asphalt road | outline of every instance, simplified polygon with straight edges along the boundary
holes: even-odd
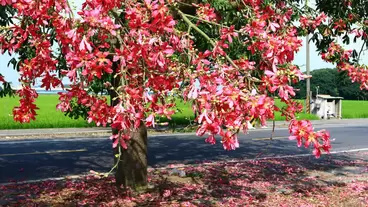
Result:
[[[4,183],[16,180],[17,181],[40,179],[70,175],[82,174],[94,170],[100,172],[106,172],[110,170],[113,164],[111,144],[110,140],[104,136],[100,138],[84,138],[37,140],[13,141],[0,141],[0,183]],[[288,131],[285,129],[279,129],[275,131],[275,137],[273,141],[267,140],[270,136],[272,130],[251,131],[248,135],[241,135],[239,138],[240,148],[234,151],[225,151],[219,142],[215,145],[211,145],[204,142],[204,138],[193,135],[175,135],[153,136],[149,137],[149,151],[148,160],[150,166],[162,166],[173,163],[194,163],[201,160],[214,160],[238,158],[242,158],[251,159],[257,157],[268,157],[288,155],[295,155],[311,153],[311,149],[298,148],[295,141],[288,140]],[[332,125],[320,126],[316,129],[324,128],[330,131],[333,140],[332,143],[333,151],[338,151],[368,148],[368,125],[358,125],[350,124],[348,125]]]

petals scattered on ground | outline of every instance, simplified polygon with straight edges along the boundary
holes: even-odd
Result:
[[[170,173],[172,169],[150,169],[149,174],[150,184],[154,186],[149,192],[127,196],[121,195],[116,189],[113,178],[99,178],[95,176],[90,176],[77,180],[51,181],[29,184],[0,186],[0,200],[3,204],[11,206],[32,206],[33,204],[43,206],[134,206],[304,206],[347,206],[362,207],[368,205],[368,161],[365,153],[354,153],[354,159],[349,156],[342,155],[326,156],[318,160],[313,157],[235,162],[214,162],[201,165],[170,165],[169,167],[185,172],[185,176],[181,177]]]

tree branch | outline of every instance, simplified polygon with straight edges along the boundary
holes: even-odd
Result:
[[[230,28],[230,27],[219,24],[215,22],[210,21],[203,19],[197,17],[189,14],[183,14],[186,16],[200,21],[203,22],[210,24],[216,25],[217,26],[226,28]],[[238,30],[234,30],[234,31],[240,33],[244,33]]]
[[[360,50],[359,55],[358,53],[357,63],[359,63],[361,54],[362,54],[364,47],[366,44],[367,39],[366,41],[365,39]]]
[[[194,29],[201,35],[214,47],[216,46],[216,43],[206,34],[194,24],[190,21],[186,15],[187,14],[185,14],[179,10],[177,10],[180,15],[187,24]],[[225,55],[226,60],[235,68],[239,70],[238,66],[234,63],[232,59],[227,55]]]
[[[74,13],[71,6],[70,7],[70,2],[68,0],[66,1],[68,8],[69,6],[70,12],[70,14],[69,14],[71,18],[75,19],[74,18]]]

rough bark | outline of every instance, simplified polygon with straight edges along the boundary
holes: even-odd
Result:
[[[115,175],[117,188],[122,189],[130,188],[136,191],[143,190],[147,187],[147,130],[143,122],[140,127],[136,131],[130,132],[131,136],[131,140],[127,143],[128,149],[123,149],[120,145],[114,149],[114,157],[115,165],[117,162],[117,167]],[[119,147],[121,152],[120,159],[119,158]],[[113,131],[116,133],[116,130]]]
[[[115,171],[116,186],[117,186],[119,190],[125,189],[129,187],[137,191],[147,188],[147,130],[145,125],[141,122],[140,126],[137,131],[128,132],[132,138],[127,143],[128,148],[124,149],[119,145],[113,150],[114,158],[114,167],[117,163],[117,168]],[[110,97],[111,105],[114,106],[118,104],[118,100],[113,100],[117,95],[114,90],[109,91]],[[116,88],[119,86],[120,82],[119,76],[111,80],[112,85]],[[116,129],[112,128],[112,133],[116,134],[118,133]],[[118,159],[119,151],[121,152],[120,160]],[[114,62],[114,71],[117,66]]]

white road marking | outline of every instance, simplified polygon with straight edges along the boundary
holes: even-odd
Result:
[[[18,153],[4,154],[0,154],[0,157],[5,157],[16,156],[33,155],[49,154],[66,153],[67,153],[84,152],[88,150],[86,149],[78,149],[74,150],[53,150],[41,152],[34,152]]]

